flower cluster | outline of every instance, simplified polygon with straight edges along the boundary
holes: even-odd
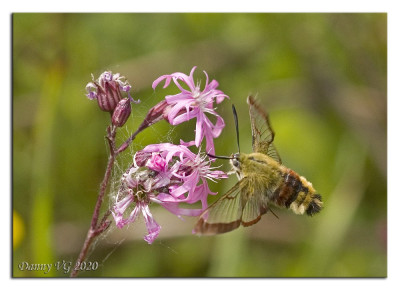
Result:
[[[163,88],[168,87],[173,82],[180,91],[174,95],[168,95],[160,102],[149,110],[142,123],[134,134],[117,150],[116,155],[126,149],[137,134],[148,127],[163,119],[175,126],[191,119],[196,119],[195,137],[193,141],[183,142],[179,145],[167,143],[150,145],[134,154],[133,163],[121,178],[121,183],[112,208],[112,214],[116,223],[117,227],[121,228],[135,221],[141,212],[144,217],[148,233],[144,238],[150,245],[157,237],[161,228],[152,215],[149,208],[151,202],[156,202],[175,215],[197,216],[207,208],[207,196],[216,194],[209,189],[207,181],[228,177],[223,171],[215,170],[206,154],[215,154],[214,139],[219,137],[225,125],[223,118],[215,112],[215,104],[220,104],[224,99],[229,97],[217,88],[219,84],[216,80],[209,81],[209,77],[205,71],[206,81],[202,90],[199,83],[195,84],[193,77],[196,67],[193,67],[189,75],[178,72],[161,76],[154,81],[152,86],[154,90],[161,82],[165,81]],[[111,113],[113,126],[122,127],[131,114],[131,102],[140,102],[133,100],[129,93],[131,86],[122,75],[106,71],[97,79],[87,84],[86,89],[88,99],[97,99],[100,109]],[[206,152],[195,154],[189,150],[188,146],[200,147],[204,138],[206,142]],[[180,204],[194,204],[199,202],[202,207],[192,208],[181,207]],[[122,97],[122,92],[127,93],[127,98]]]
[[[134,222],[141,210],[149,233],[144,238],[150,245],[158,235],[161,227],[156,223],[149,210],[149,206],[150,202],[158,203],[171,212],[176,215],[197,216],[207,207],[207,196],[214,193],[210,190],[207,183],[207,179],[212,180],[228,177],[223,171],[214,170],[210,165],[210,161],[204,156],[194,154],[185,145],[176,145],[168,143],[150,145],[135,154],[133,164],[123,176],[121,182],[121,187],[116,198],[116,202],[113,208],[113,215],[117,226],[121,228],[127,224]],[[200,201],[202,205],[201,209],[192,209],[179,207],[180,203],[192,204]],[[128,214],[125,213],[130,205],[134,205],[132,211]]]

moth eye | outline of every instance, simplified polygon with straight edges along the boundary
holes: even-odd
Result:
[[[234,158],[232,162],[233,166],[238,167],[239,166],[239,162],[235,157],[235,160]]]

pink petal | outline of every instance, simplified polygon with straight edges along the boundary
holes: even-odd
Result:
[[[171,80],[171,77],[168,75],[163,75],[158,78],[153,82],[152,87],[154,90],[158,85],[159,83],[165,79],[166,80],[163,88],[169,87],[168,86]]]
[[[198,107],[195,107],[195,108],[188,112],[179,114],[179,115],[173,117],[172,123],[171,121],[170,124],[175,125],[185,122],[196,117],[201,113]]]
[[[170,195],[176,200],[176,199],[181,197],[184,194],[190,189],[190,187],[183,185],[182,185],[170,191]],[[167,201],[173,201],[171,200],[164,200]],[[186,200],[185,201],[186,203]]]
[[[221,92],[221,94],[216,95],[216,103],[218,104],[222,102],[225,98],[228,98],[229,100],[229,97]]]
[[[207,154],[211,154],[214,155],[215,153],[215,149],[213,141],[213,137],[209,130],[205,132],[206,144],[206,150]]]
[[[137,205],[126,220],[123,218],[123,214],[126,209],[126,208],[130,203],[126,204],[128,205],[124,205],[122,209],[119,209],[119,210],[114,207],[114,212],[112,212],[112,214],[116,223],[116,226],[120,228],[124,227],[126,225],[135,221],[137,217],[139,211],[139,207]]]
[[[144,217],[146,226],[149,234],[144,237],[144,240],[150,244],[152,244],[159,234],[161,228],[154,219],[149,209],[148,204],[142,204],[141,209],[142,209],[142,213]]]
[[[163,203],[162,206],[169,211],[174,214],[178,216],[182,215],[187,216],[199,216],[202,212],[204,210],[200,209],[194,209],[180,208],[178,203]]]
[[[170,75],[179,89],[183,92],[189,92],[189,91],[185,89],[179,84],[178,80],[180,80],[184,82],[189,88],[192,92],[195,88],[194,83],[192,75],[188,76],[182,73],[178,72],[177,72]]]
[[[196,66],[194,66],[191,71],[189,75],[188,81],[189,81],[191,85],[188,87],[190,87],[192,91],[196,88],[195,87],[193,76],[194,72],[196,68]]]
[[[115,213],[119,215],[122,215],[129,206],[133,201],[133,195],[131,194],[129,194],[121,200],[115,204],[114,208],[113,208]]]
[[[192,141],[186,142],[182,140],[180,140],[180,144],[185,146],[188,147],[195,145],[195,141]]]
[[[137,205],[126,220],[124,220],[125,225],[131,223],[133,223],[136,219],[139,213],[139,208]]]
[[[213,90],[219,86],[219,84],[216,80],[212,80],[209,84],[207,83],[207,85],[206,85],[204,90],[202,91],[206,91],[205,92]],[[208,75],[207,77],[207,81],[208,81]]]
[[[194,100],[191,94],[178,93],[180,94],[173,95],[169,95],[165,97],[165,101],[166,100],[168,104],[173,104],[187,100],[191,102]]]
[[[207,88],[209,84],[209,77],[206,71],[203,71],[206,76],[206,78],[205,89],[203,91],[207,90]]]
[[[153,152],[152,155],[152,157],[147,161],[146,166],[151,169],[160,172],[165,172],[168,166],[166,165],[168,165],[165,159],[155,152]]]
[[[202,203],[207,201],[207,197],[209,192],[207,184],[203,182],[203,183],[192,188],[192,189],[189,193],[186,202],[190,204],[200,201],[202,201]]]
[[[179,103],[178,103],[172,107],[170,111],[168,113],[168,120],[171,125],[176,125],[195,117],[195,111],[188,111],[191,101],[183,101]],[[186,114],[185,112],[181,111],[186,111]]]
[[[222,131],[225,126],[225,122],[224,122],[223,118],[216,114],[217,120],[214,126],[213,127],[212,133],[214,138],[216,138],[220,135]]]
[[[214,124],[206,117],[204,118],[204,122],[206,127],[208,131],[210,131],[213,137],[213,138],[217,138],[220,134],[225,126],[225,124],[223,118],[221,117],[213,111],[208,112],[216,117],[216,123]]]
[[[175,84],[178,88],[183,94],[188,93],[190,93],[191,90],[192,92],[194,88],[193,87],[194,85],[192,80],[190,80],[190,78],[185,75],[184,75],[181,77],[175,78],[174,76],[173,80]],[[179,82],[179,80],[181,80],[187,85],[188,85],[190,90],[184,89]]]
[[[204,133],[203,128],[204,130],[203,122],[204,122],[203,120],[207,118],[202,117],[205,115],[201,113],[199,113],[197,117],[195,133],[195,143],[196,147],[199,147],[202,139],[203,139]]]
[[[195,87],[193,79],[193,72],[196,67],[195,66],[192,70],[190,75],[188,76],[184,74],[179,72],[173,73],[169,75],[164,75],[158,78],[154,81],[152,85],[153,89],[163,80],[165,79],[166,81],[163,87],[164,88],[168,87],[172,78],[173,82],[174,81],[178,88],[182,91],[186,91],[178,82],[178,80],[182,80],[192,91],[196,88]]]
[[[162,204],[166,202],[175,203],[180,202],[181,200],[169,194],[165,193],[160,193],[157,195],[157,199],[162,202],[160,203]]]

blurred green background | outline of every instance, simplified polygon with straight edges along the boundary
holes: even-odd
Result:
[[[81,273],[79,277],[386,277],[387,270],[387,14],[210,14],[13,14],[13,204],[13,277],[65,277],[69,275],[54,266],[50,272],[19,270],[18,265],[24,261],[30,264],[75,262],[89,227],[99,186],[105,170],[108,152],[104,136],[110,115],[99,110],[95,101],[89,101],[85,96],[85,87],[93,72],[96,78],[105,70],[122,73],[133,86],[133,97],[143,102],[134,106],[132,116],[120,132],[120,141],[134,131],[148,110],[168,93],[177,92],[173,88],[152,90],[151,85],[158,76],[179,71],[188,74],[193,66],[199,66],[194,76],[204,85],[203,69],[220,83],[219,88],[231,97],[218,106],[218,111],[225,119],[227,126],[215,143],[217,154],[228,155],[237,151],[230,103],[236,104],[239,116],[241,151],[251,152],[251,136],[246,96],[254,93],[270,115],[272,125],[276,133],[275,144],[284,164],[306,177],[323,197],[325,209],[315,217],[299,216],[285,210],[275,210],[279,219],[270,214],[265,215],[258,224],[219,236],[199,237],[191,234],[195,218],[179,219],[159,206],[152,204],[151,211],[162,228],[159,238],[150,246],[142,239],[146,233],[142,216],[131,227],[120,230],[113,227],[97,242],[87,261],[99,263],[98,270]],[[132,153],[151,143],[188,141],[194,139],[193,122],[172,128],[165,122],[160,122],[140,134],[132,147],[118,160],[113,179],[114,184],[130,162]],[[212,190],[224,193],[237,181],[232,175],[229,180],[210,185]],[[106,196],[103,211],[110,205],[110,196]],[[217,161],[226,170],[230,169],[226,161]]]

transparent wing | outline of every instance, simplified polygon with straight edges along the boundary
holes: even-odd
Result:
[[[241,224],[246,227],[252,225],[256,223],[260,220],[262,215],[266,213],[268,210],[268,204],[266,198],[264,198],[265,194],[258,193],[257,194],[251,197],[249,197],[244,207],[242,215],[242,219]]]
[[[208,235],[223,233],[236,229],[240,225],[243,208],[243,198],[240,190],[248,179],[243,178],[223,196],[202,213],[193,231],[194,233]]]
[[[244,177],[222,197],[207,209],[200,217],[195,227],[193,232],[198,234],[209,235],[218,234],[228,232],[238,228],[241,224],[244,226],[249,226],[258,222],[263,214],[267,212],[268,208],[268,202],[266,196],[263,192],[251,192],[251,188],[254,188],[254,185],[250,184],[250,178]]]
[[[247,100],[249,107],[249,111],[251,123],[253,151],[265,154],[272,158],[278,162],[281,163],[280,157],[273,143],[274,138],[275,134],[271,127],[269,120],[268,114],[257,104],[252,96],[249,96]]]

